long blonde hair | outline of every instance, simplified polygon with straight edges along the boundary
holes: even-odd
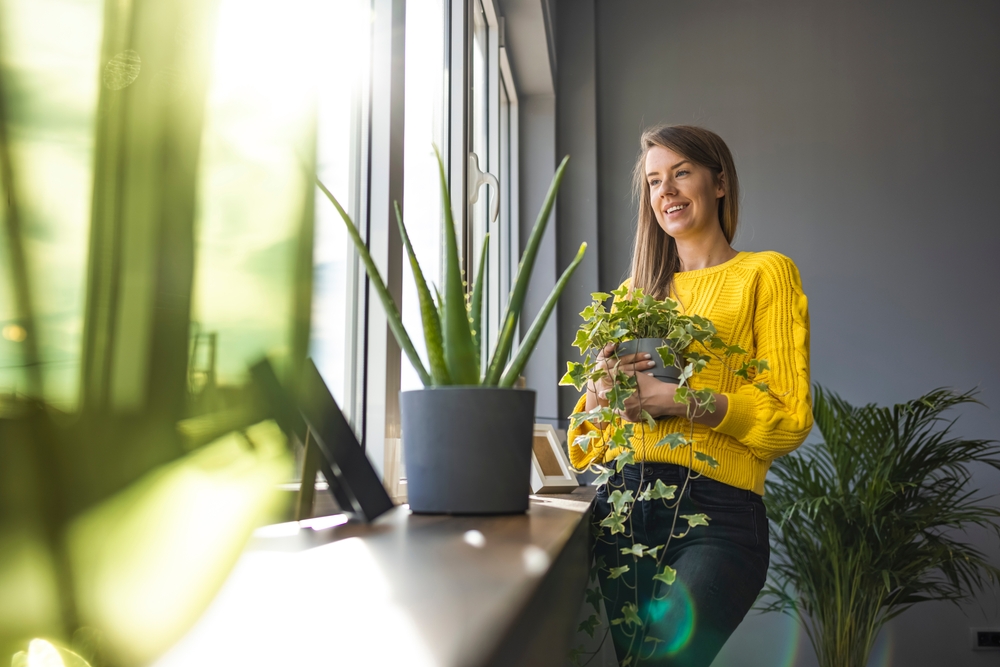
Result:
[[[717,179],[722,175],[726,194],[718,200],[718,217],[726,240],[731,243],[737,231],[739,202],[739,186],[734,162],[729,148],[717,134],[701,127],[680,125],[660,125],[644,131],[640,141],[641,151],[633,172],[633,188],[638,207],[638,221],[633,252],[631,287],[642,287],[645,293],[660,299],[669,297],[674,274],[680,269],[680,261],[675,242],[658,224],[650,200],[645,171],[645,161],[648,151],[655,146],[666,148],[713,172]]]

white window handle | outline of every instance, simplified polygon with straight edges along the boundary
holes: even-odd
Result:
[[[497,177],[489,173],[481,171],[479,167],[479,159],[476,153],[470,151],[469,160],[469,171],[468,178],[470,195],[469,200],[469,204],[475,204],[478,200],[480,187],[485,184],[489,184],[493,186],[494,190],[494,197],[492,202],[490,220],[491,223],[496,221],[499,215],[499,183]]]

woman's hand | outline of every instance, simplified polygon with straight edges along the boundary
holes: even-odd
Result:
[[[651,356],[647,354],[632,354],[619,357],[615,356],[616,344],[608,344],[598,354],[596,361],[596,367],[606,372],[602,378],[588,385],[588,392],[594,395],[598,404],[605,408],[609,405],[605,394],[613,388],[613,378],[616,372],[631,375],[642,374],[655,366],[655,362],[650,361]]]
[[[586,409],[591,411],[598,406],[607,407],[609,403],[605,394],[613,387],[612,377],[615,372],[636,376],[637,391],[625,400],[624,409],[617,412],[627,421],[640,422],[644,410],[654,418],[667,417],[686,417],[688,413],[688,404],[675,402],[674,397],[679,385],[660,381],[647,373],[655,366],[650,354],[635,354],[618,357],[614,355],[616,345],[609,344],[599,352],[596,362],[597,367],[605,371],[605,376],[588,385]],[[693,415],[694,421],[712,427],[718,425],[728,410],[728,401],[725,395],[716,394],[716,410],[712,413],[705,412]],[[594,424],[599,428],[603,428],[605,424]]]

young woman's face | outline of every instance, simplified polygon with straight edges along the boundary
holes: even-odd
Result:
[[[667,234],[676,239],[685,237],[692,238],[702,234],[713,233],[720,228],[718,213],[718,199],[725,195],[723,179],[715,177],[713,172],[666,148],[655,146],[648,150],[645,161],[645,170],[651,205],[659,225]]]

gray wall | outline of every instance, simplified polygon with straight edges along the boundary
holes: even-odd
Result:
[[[586,40],[593,44],[595,68],[588,83],[584,67],[570,68],[560,54],[558,118],[559,150],[593,133],[593,123],[561,95],[593,85],[597,140],[590,177],[597,183],[596,201],[600,288],[614,288],[627,272],[634,217],[628,183],[642,128],[657,122],[701,124],[718,132],[733,150],[745,194],[737,250],[778,250],[797,261],[811,306],[813,379],[855,403],[904,401],[938,386],[979,387],[986,407],[965,411],[957,429],[967,436],[1000,438],[1000,314],[995,291],[1000,284],[1000,219],[996,202],[1000,170],[1000,6],[995,0],[953,3],[907,0],[882,1],[740,0],[689,3],[646,0],[562,1],[558,21],[559,52],[587,53]],[[996,591],[988,591],[962,610],[930,602],[905,613],[882,636],[873,665],[996,665],[997,655],[970,651],[969,626],[1000,625]],[[750,617],[729,643],[715,665],[815,665],[809,646],[788,621],[776,616]],[[987,493],[1000,494],[1000,474],[981,470],[974,481]],[[561,199],[560,238],[575,224]],[[560,337],[572,331],[561,312]],[[985,548],[996,548],[980,534],[974,537]]]

